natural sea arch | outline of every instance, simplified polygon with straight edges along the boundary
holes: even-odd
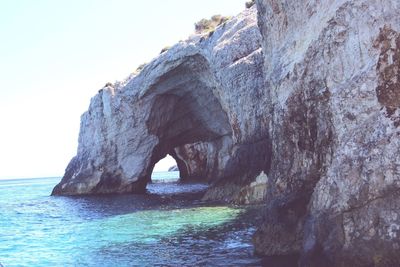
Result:
[[[155,164],[169,153],[176,160],[180,173],[182,181],[209,181],[213,179],[217,180],[231,163],[229,156],[234,148],[232,124],[218,97],[218,85],[207,61],[203,56],[196,54],[191,56],[182,58],[181,62],[159,77],[145,90],[131,98],[124,98],[122,104],[119,92],[108,92],[112,90],[106,88],[98,94],[103,94],[98,105],[105,118],[97,118],[96,110],[92,106],[82,119],[88,121],[88,129],[81,129],[80,140],[84,147],[78,150],[78,155],[71,161],[61,182],[53,189],[53,194],[89,194],[122,193],[128,192],[135,193],[145,192],[146,184],[151,181],[151,174]],[[141,117],[133,118],[136,122],[134,126],[127,130],[120,106],[116,106],[115,102],[125,107],[129,101],[128,112],[141,113]],[[89,146],[82,140],[88,136],[92,139],[88,143],[93,141],[91,136],[105,129],[105,123],[108,127],[101,137],[100,152],[93,151],[94,146]],[[119,129],[110,128],[115,121],[120,124]],[[117,109],[119,113],[113,112],[112,108]],[[103,96],[109,94],[109,99]]]
[[[205,199],[229,201],[248,202],[247,196],[255,195],[252,188],[259,187],[258,175],[269,173],[271,154],[271,142],[268,130],[270,123],[269,93],[265,90],[264,59],[261,44],[261,36],[257,24],[257,11],[250,9],[217,28],[211,36],[192,36],[187,40],[178,43],[146,65],[139,73],[133,74],[126,80],[118,83],[105,85],[92,99],[88,111],[82,115],[77,155],[70,161],[62,180],[53,190],[54,195],[108,194],[123,193],[144,193],[151,176],[152,170],[156,162],[168,154],[174,156],[180,170],[182,181],[205,181],[211,184],[206,193]]]

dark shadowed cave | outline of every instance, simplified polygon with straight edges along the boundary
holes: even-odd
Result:
[[[207,63],[205,59],[197,55],[191,58],[164,76],[160,77],[159,82],[150,91],[161,92],[154,97],[150,114],[146,124],[150,133],[158,137],[159,141],[152,151],[150,162],[144,176],[146,181],[150,181],[152,171],[156,163],[168,154],[174,158],[180,171],[180,181],[198,181],[203,182],[209,180],[212,173],[208,173],[208,170],[218,168],[218,162],[207,159],[208,147],[219,147],[226,143],[230,143],[232,132],[228,117],[217,98],[213,93],[214,82]],[[161,84],[163,88],[158,88]]]

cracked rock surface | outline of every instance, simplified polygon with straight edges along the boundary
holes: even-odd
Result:
[[[305,0],[292,1],[259,0],[257,4],[259,11],[259,24],[263,39],[266,86],[269,96],[272,117],[270,131],[272,146],[272,161],[269,175],[265,221],[254,237],[257,253],[264,255],[280,255],[299,254],[301,266],[398,266],[400,262],[400,216],[399,211],[400,197],[400,82],[400,38],[400,2],[396,0],[380,1],[369,0],[331,1]]]

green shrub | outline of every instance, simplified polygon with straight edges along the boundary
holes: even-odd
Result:
[[[137,73],[143,70],[143,69],[147,64],[148,63],[143,63],[141,64],[136,68],[135,72]]]
[[[251,0],[245,3],[246,8],[250,8],[255,4],[255,0]]]
[[[172,47],[170,46],[166,46],[160,51],[160,55],[161,54],[167,51]]]
[[[203,19],[196,23],[195,24],[195,31],[197,34],[208,33],[215,30],[216,27],[224,23],[230,19],[230,17],[228,17],[220,15],[215,15],[208,19]]]
[[[111,82],[107,82],[104,87],[113,87],[113,84]]]
[[[211,20],[205,19],[203,19],[196,23],[195,24],[195,32],[198,33],[202,33],[211,29],[212,29],[212,24]]]

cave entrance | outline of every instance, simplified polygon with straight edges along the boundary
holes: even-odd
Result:
[[[178,165],[176,161],[172,156],[168,154],[162,159],[157,162],[154,167],[151,176],[151,181],[154,182],[177,182],[180,178],[180,173]]]
[[[231,161],[232,155],[237,152],[234,148],[241,138],[240,126],[238,122],[238,113],[227,113],[227,107],[233,103],[225,101],[233,92],[226,92],[219,87],[221,81],[218,73],[211,69],[208,60],[195,49],[183,57],[178,56],[151,65],[158,71],[145,72],[127,83],[126,97],[122,94],[114,98],[101,94],[94,101],[89,108],[103,113],[101,121],[89,112],[84,114],[89,123],[84,125],[80,141],[83,145],[79,147],[78,154],[69,164],[63,179],[52,194],[97,194],[120,193],[145,193],[151,180],[155,165],[169,154],[174,158],[179,169],[180,185],[199,182],[216,183],[220,180],[236,175],[225,170],[235,169],[228,164],[236,164]]]
[[[147,183],[152,181],[153,172],[155,165],[169,154],[175,160],[179,170],[180,182],[209,182],[225,164],[225,155],[229,153],[232,142],[232,130],[227,113],[223,108],[218,97],[216,83],[207,61],[202,56],[197,54],[187,58],[173,69],[158,79],[146,92],[142,97],[143,103],[150,102],[151,108],[145,123],[148,132],[156,141],[153,147],[142,154],[144,164],[144,168],[140,176],[141,186],[145,187]]]

